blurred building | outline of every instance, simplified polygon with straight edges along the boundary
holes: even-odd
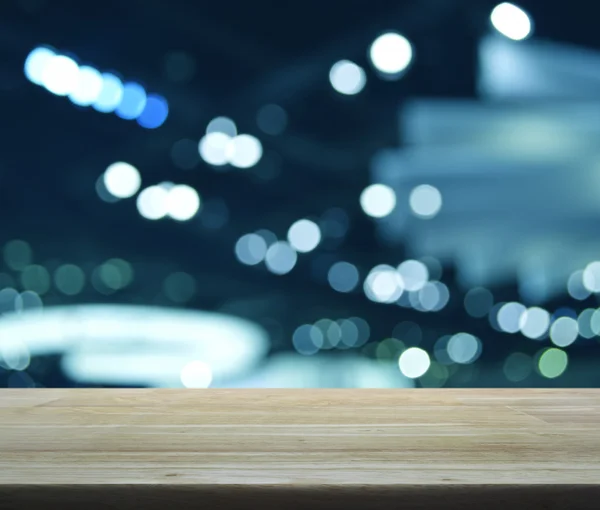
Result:
[[[304,2],[297,6],[267,2],[106,2],[80,7],[58,0],[9,0],[0,7],[0,98],[5,126],[0,156],[1,260],[0,271],[0,386],[322,387],[600,386],[595,360],[600,353],[600,252],[595,234],[600,218],[600,154],[598,146],[600,103],[600,44],[589,3],[567,11],[562,2],[531,0],[517,4],[474,0],[382,0],[375,6],[362,2]]]

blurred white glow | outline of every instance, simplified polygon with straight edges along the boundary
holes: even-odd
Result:
[[[30,52],[25,61],[24,68],[24,73],[28,80],[37,85],[43,85],[44,70],[48,63],[56,56],[55,52],[48,48],[44,47],[37,47]]]
[[[427,352],[419,348],[413,347],[406,350],[400,355],[398,363],[400,370],[404,376],[413,379],[423,376],[429,368],[431,364],[430,358]]]
[[[373,184],[364,189],[360,196],[360,204],[364,212],[369,216],[376,218],[382,218],[391,214],[396,206],[396,194],[392,188],[383,184]]]
[[[557,347],[566,347],[575,342],[579,334],[579,330],[578,321],[570,317],[559,317],[552,325],[550,329],[550,339]]]
[[[332,67],[329,74],[329,79],[332,86],[337,92],[346,95],[354,95],[359,93],[364,87],[366,83],[366,75],[363,69],[353,62],[346,60],[342,60],[335,63]]]
[[[138,195],[136,203],[138,211],[142,217],[151,220],[157,220],[165,217],[168,213],[168,200],[169,190],[162,186],[155,185],[146,188]]]
[[[297,352],[303,355],[308,356],[316,354],[323,345],[323,334],[315,325],[305,324],[298,327],[294,332],[292,339],[292,343]]]
[[[287,274],[293,269],[297,261],[297,252],[292,248],[288,242],[284,241],[278,241],[269,247],[266,253],[265,262],[267,269],[273,273],[279,275]]]
[[[444,283],[437,281],[429,281],[420,290],[410,293],[411,303],[414,302],[419,306],[414,307],[421,311],[428,312],[436,312],[441,310],[447,305],[450,296],[448,288]]]
[[[117,162],[108,166],[103,175],[104,184],[108,192],[116,198],[128,198],[137,193],[141,185],[141,177],[139,172],[135,167],[128,163],[124,162]]]
[[[442,208],[442,196],[438,189],[430,185],[420,185],[415,188],[412,191],[409,198],[409,202],[412,212],[418,217],[425,219],[430,219],[436,216]]]
[[[520,329],[522,334],[527,337],[533,339],[539,339],[547,332],[550,325],[550,314],[542,308],[538,307],[531,307],[523,312],[520,319]]]
[[[415,260],[407,260],[398,265],[398,271],[404,283],[405,289],[409,291],[417,291],[423,288],[427,282],[429,277],[429,272],[427,267],[423,262]]]
[[[197,213],[200,207],[200,198],[196,190],[190,186],[186,185],[176,185],[169,189],[166,199],[166,205],[167,214],[173,219],[180,221],[186,221],[192,219]]]
[[[77,88],[79,76],[79,68],[76,62],[72,59],[63,55],[54,55],[44,64],[41,78],[42,84],[49,92],[59,96],[67,96]]]
[[[264,260],[265,258],[268,246],[263,237],[255,233],[250,233],[239,238],[235,246],[235,254],[238,260],[243,264],[252,266],[258,264]]]
[[[30,365],[31,356],[27,344],[20,340],[18,338],[7,338],[1,341],[0,342],[0,367],[10,370],[23,371]]]
[[[403,36],[397,33],[389,32],[378,37],[372,44],[370,48],[369,55],[373,65],[379,71],[384,74],[397,75],[406,69],[412,61],[413,55],[413,51],[411,43]]]
[[[182,368],[180,375],[183,386],[187,388],[208,388],[212,381],[212,371],[210,365],[201,361],[191,361]]]
[[[583,301],[589,297],[591,293],[586,287],[583,279],[584,275],[584,271],[579,270],[572,273],[568,279],[567,288],[568,292],[570,296],[577,300]],[[595,277],[593,281],[595,285]]]
[[[363,286],[365,294],[371,301],[382,303],[392,303],[399,299],[404,291],[404,283],[401,276],[396,269],[391,266],[385,265],[378,265],[371,270],[365,280]]]
[[[54,354],[63,354],[61,366],[67,376],[78,382],[113,384],[127,384],[169,387],[181,386],[181,368],[192,360],[201,360],[210,366],[215,379],[235,376],[255,366],[265,355],[269,347],[268,336],[264,330],[251,322],[230,315],[166,308],[124,305],[81,305],[69,307],[55,307],[0,316],[0,346],[5,346],[10,339],[18,339],[26,345],[31,356]]]
[[[211,132],[202,137],[199,143],[199,153],[202,159],[209,164],[215,166],[222,166],[228,163],[227,147],[231,139],[230,135],[220,132]]]
[[[225,149],[226,156],[228,161],[232,166],[243,169],[255,166],[261,159],[263,152],[262,146],[259,140],[254,136],[246,134],[242,134],[231,138],[228,142]]]
[[[333,289],[339,292],[346,293],[350,292],[356,288],[359,282],[360,275],[356,266],[348,262],[341,261],[333,264],[329,269],[327,278],[330,285]]]
[[[578,326],[579,335],[586,339],[590,339],[596,334],[592,328],[591,321],[596,311],[596,310],[592,308],[588,308],[580,313],[577,320]]]
[[[527,310],[525,306],[517,302],[509,302],[502,305],[497,314],[497,322],[499,327],[503,332],[510,333],[518,333],[521,327],[521,319],[523,315]]]
[[[321,232],[319,226],[311,220],[306,219],[302,219],[297,221],[289,228],[287,236],[290,244],[297,252],[306,253],[315,249],[321,241]]]
[[[600,263],[598,260],[587,265],[583,272],[582,281],[584,286],[589,292],[598,293],[600,292]]]
[[[92,103],[92,107],[98,112],[107,113],[113,112],[120,104],[123,96],[123,85],[120,79],[116,76],[110,73],[102,73],[102,88],[96,100]]]
[[[495,7],[492,12],[490,18],[492,24],[496,30],[505,36],[513,40],[518,41],[523,40],[530,36],[532,31],[532,23],[530,18],[524,10],[508,2],[503,2]]]
[[[206,130],[206,134],[215,133],[222,133],[226,135],[231,138],[237,136],[237,127],[234,121],[227,117],[221,116],[215,118],[208,123]]]
[[[447,346],[448,356],[453,362],[461,364],[469,364],[474,362],[479,356],[481,352],[481,341],[476,337],[467,333],[459,333],[449,338]]]
[[[103,80],[101,74],[94,68],[87,66],[81,66],[79,69],[79,73],[76,86],[74,88],[70,93],[68,97],[73,103],[79,106],[89,106],[98,100],[103,86]]]

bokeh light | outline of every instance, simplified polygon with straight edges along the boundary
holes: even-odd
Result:
[[[198,212],[200,208],[201,202],[200,198],[196,190],[190,186],[186,185],[175,185],[168,190],[165,201],[166,213],[173,219],[179,221],[187,221],[193,218]]]
[[[374,218],[382,218],[390,215],[396,206],[396,194],[392,188],[383,184],[373,184],[364,189],[360,196],[360,204],[365,214]]]
[[[532,307],[525,310],[520,317],[520,330],[523,335],[531,339],[539,339],[546,334],[550,325],[550,314],[545,309],[538,307]]]
[[[131,164],[124,162],[117,162],[108,166],[103,175],[104,184],[107,191],[116,198],[129,198],[137,193],[141,185],[141,177],[139,171]]]
[[[283,275],[288,273],[295,267],[297,260],[297,253],[289,243],[285,241],[278,241],[271,245],[268,249],[265,256],[265,263],[268,270],[277,275]]]
[[[235,123],[231,118],[223,116],[219,116],[211,120],[208,124],[206,130],[206,134],[215,133],[221,133],[226,135],[230,138],[234,137],[238,134],[237,127]]]
[[[333,289],[339,292],[344,293],[352,292],[359,284],[360,275],[357,267],[353,264],[344,261],[340,261],[333,264],[330,268],[328,272],[327,278],[330,285]]]
[[[366,75],[363,69],[355,63],[348,60],[342,60],[335,63],[330,69],[329,78],[331,84],[334,89],[341,94],[348,95],[355,95],[362,91],[366,83]]]
[[[476,287],[471,289],[465,294],[464,301],[464,307],[469,315],[476,318],[481,318],[487,316],[494,304],[494,298],[492,293],[487,289],[483,287]]]
[[[490,15],[490,19],[492,24],[496,30],[508,38],[517,41],[523,40],[529,37],[532,32],[532,22],[528,14],[521,8],[509,2],[503,2],[495,7]]]
[[[235,254],[238,260],[245,265],[253,266],[262,262],[265,258],[268,247],[267,243],[263,237],[255,233],[250,233],[244,235],[237,240],[235,247]]]
[[[226,145],[225,150],[226,159],[232,166],[243,169],[250,168],[256,165],[261,159],[263,152],[262,144],[256,137],[246,134],[241,134],[229,139]]]
[[[410,207],[415,216],[424,219],[430,219],[435,217],[441,209],[442,205],[442,196],[438,189],[430,185],[420,185],[412,190],[409,199]]]
[[[562,375],[565,371],[568,365],[568,356],[566,352],[557,348],[549,348],[544,350],[539,358],[538,365],[538,370],[543,377],[550,379],[556,378]]]
[[[398,362],[400,370],[404,376],[413,379],[423,376],[428,370],[431,364],[430,357],[426,351],[417,347],[412,347],[405,350],[400,356]]]
[[[413,49],[411,43],[403,36],[397,33],[391,32],[380,35],[373,43],[370,48],[369,53],[370,58],[373,65],[378,71],[387,75],[397,75],[405,70],[411,62],[413,57]]]
[[[184,366],[181,371],[181,381],[184,387],[189,388],[208,388],[212,381],[213,377],[210,365],[201,361],[191,361]]]
[[[297,252],[303,253],[307,253],[314,250],[319,244],[321,240],[321,232],[319,226],[313,221],[306,219],[301,219],[292,224],[288,231],[287,237],[290,244]]]
[[[549,335],[552,343],[559,347],[566,347],[572,344],[577,338],[579,334],[579,330],[578,321],[569,317],[561,317],[554,321],[550,329]]]
[[[143,110],[136,119],[137,123],[142,127],[149,129],[155,129],[163,125],[167,118],[169,113],[169,109],[168,104],[165,98],[156,94],[149,94],[146,99]]]

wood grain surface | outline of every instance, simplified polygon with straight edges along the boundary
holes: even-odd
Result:
[[[383,508],[387,509],[462,508],[600,509],[600,391],[594,390],[81,390],[0,390],[0,508],[165,508],[174,504],[182,508]]]

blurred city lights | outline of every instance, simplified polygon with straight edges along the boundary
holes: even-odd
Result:
[[[546,334],[550,325],[550,314],[542,308],[538,307],[532,307],[527,309],[521,314],[519,324],[521,333],[525,336],[531,339],[539,339]]]
[[[409,201],[411,209],[415,216],[425,219],[430,219],[436,216],[439,212],[442,206],[442,196],[438,189],[430,185],[420,185],[413,189],[410,195]]]
[[[112,73],[103,73],[88,65],[80,65],[70,56],[59,54],[47,47],[41,46],[32,50],[26,58],[24,66],[25,76],[33,83],[43,87],[56,96],[67,96],[73,104],[82,107],[90,106],[99,112],[106,113],[113,112],[119,117],[129,120],[136,119],[140,126],[150,129],[156,128],[163,124],[168,115],[168,104],[164,98],[155,94],[148,95],[143,87],[136,83],[122,83],[121,79]]]
[[[363,190],[360,196],[360,204],[364,212],[369,216],[376,218],[382,218],[392,213],[396,206],[396,194],[392,188],[383,184],[372,184]]]
[[[55,55],[47,60],[44,65],[41,77],[43,86],[50,92],[58,96],[67,96],[77,88],[79,75],[79,68],[77,64],[72,58],[62,55]]]
[[[226,145],[225,150],[227,161],[234,167],[245,169],[255,166],[261,159],[263,152],[262,145],[256,137],[246,134],[241,134],[230,139]]]
[[[430,368],[431,362],[430,358],[427,352],[420,348],[412,347],[405,350],[400,356],[398,362],[400,370],[404,376],[413,379],[423,376],[428,370]]]
[[[530,36],[532,31],[532,22],[529,16],[524,10],[513,4],[508,2],[503,2],[494,8],[490,16],[491,23],[496,30],[508,38],[517,41],[524,40]]]
[[[520,303],[516,302],[510,302],[502,305],[498,311],[497,316],[497,322],[499,327],[503,332],[510,333],[516,333],[520,331],[521,327],[521,318],[526,311],[526,307]]]
[[[149,129],[155,129],[161,126],[167,119],[169,111],[168,104],[165,98],[156,94],[149,94],[146,99],[143,110],[136,119],[137,123],[142,127]]]
[[[461,364],[469,364],[474,362],[480,355],[482,346],[480,340],[476,337],[467,333],[459,333],[449,338],[447,345],[448,356],[453,362]]]
[[[186,221],[191,219],[196,215],[199,210],[201,202],[198,194],[195,189],[187,185],[174,185],[168,192],[166,198],[166,205],[167,214],[173,219],[180,221]]]
[[[31,247],[26,241],[16,239],[7,242],[4,246],[3,253],[5,262],[8,267],[16,271],[20,271],[31,264],[33,255]]]
[[[428,267],[423,262],[416,260],[407,260],[398,265],[398,271],[402,279],[404,286],[407,291],[417,291],[423,288],[427,282],[429,277]]]
[[[401,73],[408,67],[412,60],[413,56],[413,51],[411,43],[403,36],[397,33],[390,32],[380,35],[372,44],[369,51],[370,58],[374,67],[380,72],[387,75],[397,75]]]
[[[137,119],[145,109],[147,101],[147,97],[145,89],[140,85],[136,83],[127,83],[124,84],[120,102],[115,111],[116,115],[123,119],[128,120]]]
[[[349,262],[340,261],[333,264],[330,268],[328,272],[327,278],[330,285],[333,289],[339,292],[346,293],[353,291],[358,285],[360,276],[357,267]]]
[[[246,234],[239,238],[235,246],[235,254],[238,260],[245,265],[253,266],[262,262],[265,258],[268,247],[267,243],[263,237],[255,233],[249,233],[251,234]]]
[[[79,266],[72,264],[64,264],[59,266],[54,273],[54,283],[57,289],[62,293],[69,296],[73,296],[78,294],[82,291],[85,284],[85,273]]]
[[[181,371],[181,381],[184,387],[189,388],[208,388],[213,380],[212,371],[210,365],[201,361],[191,361],[184,366]]]
[[[79,69],[79,75],[76,86],[71,92],[68,97],[73,104],[83,107],[87,107],[97,102],[103,87],[103,78],[99,71],[89,66],[81,66]]]
[[[572,344],[577,338],[579,334],[579,330],[578,321],[569,317],[561,317],[552,323],[549,335],[552,343],[559,347],[566,347]]]
[[[206,134],[215,133],[221,133],[226,135],[231,138],[235,137],[238,134],[237,127],[234,121],[227,117],[221,116],[215,118],[211,120],[207,126],[206,130]]]
[[[128,163],[124,162],[117,162],[108,166],[103,175],[104,184],[107,191],[116,198],[129,198],[137,193],[141,185],[141,177],[139,172],[135,167]]]
[[[48,64],[56,55],[54,51],[49,48],[40,46],[36,48],[29,53],[25,61],[24,70],[25,75],[28,80],[37,85],[43,86],[44,80],[43,76],[44,70]]]
[[[338,92],[345,95],[355,95],[362,91],[366,83],[366,75],[363,69],[356,64],[348,60],[342,60],[335,63],[330,69],[329,78],[332,87]]]
[[[297,252],[304,253],[312,251],[317,247],[321,240],[321,232],[319,226],[311,220],[306,219],[302,219],[297,221],[289,228],[287,237],[290,244]]]
[[[584,283],[584,270],[579,270],[572,273],[568,279],[567,288],[569,295],[575,299],[581,301],[587,299],[591,295],[591,291],[587,289]],[[588,279],[592,275],[588,275]]]
[[[396,269],[391,266],[385,265],[378,265],[371,270],[365,280],[363,286],[365,294],[371,301],[382,303],[392,303],[400,298],[405,289],[403,279]]]
[[[268,270],[273,273],[279,275],[283,275],[288,273],[295,267],[297,260],[297,252],[292,248],[288,242],[284,241],[277,241],[268,248],[265,257],[265,263]]]
[[[586,290],[593,293],[600,293],[600,263],[598,260],[587,265],[583,272],[582,279],[583,284]]]
[[[154,185],[146,188],[139,193],[136,203],[139,214],[143,217],[150,220],[157,220],[163,218],[168,214],[167,201],[169,191],[162,186]]]
[[[591,320],[596,310],[592,308],[588,308],[580,313],[577,319],[577,323],[579,335],[586,339],[590,339],[596,334],[592,328]]]
[[[556,378],[562,375],[568,366],[568,356],[566,352],[557,348],[548,348],[543,351],[538,361],[538,370],[542,376],[551,379]]]
[[[199,143],[199,153],[202,159],[207,163],[214,166],[222,166],[228,164],[227,147],[231,139],[230,135],[220,132],[211,132],[202,137]]]
[[[104,73],[101,75],[102,79],[102,87],[98,96],[92,104],[92,108],[101,113],[110,113],[115,111],[120,104],[123,94],[123,85],[120,79],[115,75],[111,73]]]

